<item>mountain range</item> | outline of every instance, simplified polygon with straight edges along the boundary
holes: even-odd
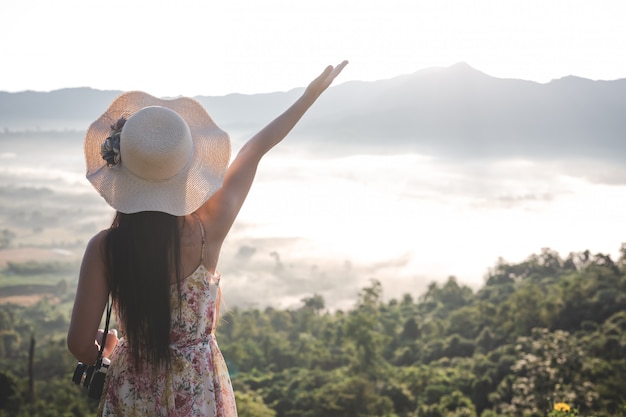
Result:
[[[626,80],[598,81],[569,76],[546,83],[492,77],[462,62],[451,67],[426,69],[389,79],[370,82],[351,81],[331,87],[295,129],[293,134],[301,137],[303,146],[322,149],[332,145],[333,150],[343,150],[384,153],[416,152],[438,156],[491,158],[497,157],[562,158],[574,157],[601,158],[616,162],[626,157]],[[28,129],[51,130],[83,130],[103,112],[120,91],[103,91],[86,88],[73,88],[46,92],[0,92],[0,128],[6,132]],[[249,95],[197,96],[219,125],[226,129],[252,133],[281,112],[303,91],[299,88],[285,92]]]

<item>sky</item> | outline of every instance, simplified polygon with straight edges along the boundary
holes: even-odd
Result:
[[[568,75],[607,80],[626,78],[626,26],[622,24],[626,11],[626,2],[619,0],[521,0],[430,0],[297,0],[172,1],[150,0],[92,2],[80,0],[7,0],[0,7],[3,22],[0,26],[0,91],[47,91],[70,87],[88,87],[107,90],[143,90],[158,96],[249,94],[287,90],[303,86],[327,65],[347,59],[352,63],[336,82],[354,80],[371,81],[411,73],[424,68],[465,62],[490,75],[502,78],[516,78],[545,82]]]

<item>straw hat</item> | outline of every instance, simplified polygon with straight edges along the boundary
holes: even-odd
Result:
[[[200,103],[190,98],[178,98],[170,100],[159,99],[143,92],[128,92],[115,99],[106,112],[89,127],[84,144],[87,172],[86,177],[109,205],[121,212],[130,214],[142,211],[158,211],[180,216],[194,212],[220,187],[230,159],[230,140],[227,133],[219,128]],[[119,150],[114,163],[112,158],[105,161],[103,155],[104,149],[114,137],[119,137]],[[127,119],[120,130],[115,130],[116,124],[121,117]]]

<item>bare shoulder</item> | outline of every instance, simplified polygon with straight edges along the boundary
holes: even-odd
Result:
[[[99,232],[91,238],[86,247],[84,257],[84,262],[88,260],[94,261],[95,260],[103,260],[106,242],[109,230],[107,229]]]
[[[79,283],[77,292],[92,299],[106,299],[106,294],[108,294],[108,285],[106,277],[106,265],[105,244],[108,231],[104,230],[94,235],[87,245],[82,261],[79,274]]]
[[[103,248],[106,242],[106,239],[109,233],[109,229],[105,229],[100,231],[93,236],[88,243],[87,247],[91,249],[99,249]]]
[[[101,319],[109,292],[105,269],[104,252],[105,242],[108,231],[104,230],[98,233],[92,237],[87,245],[80,269],[78,283],[67,340],[69,349],[79,360],[93,362],[98,350],[94,348],[94,335]]]
[[[102,245],[108,235],[110,229],[105,229],[100,231],[90,239],[89,245]]]

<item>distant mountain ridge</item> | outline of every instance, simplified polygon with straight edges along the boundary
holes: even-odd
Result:
[[[305,145],[317,146],[330,141],[338,146],[363,148],[380,152],[415,151],[432,154],[500,156],[504,155],[523,156],[578,155],[626,158],[626,79],[610,81],[596,81],[570,76],[544,84],[523,80],[494,78],[463,63],[445,68],[430,68],[388,79],[370,82],[348,82],[332,87],[309,112],[293,133],[302,136]],[[84,129],[104,111],[120,91],[101,91],[88,88],[73,88],[44,93],[32,92],[10,93],[0,92],[0,129],[49,128]],[[213,97],[201,96],[196,97],[207,109],[219,125],[226,129],[255,130],[280,113],[301,93],[302,88],[291,91],[252,95],[234,94]]]
[[[544,84],[522,80],[493,78],[462,63],[447,68],[419,71],[411,75],[370,83],[346,83],[330,91],[327,98],[333,104],[313,108],[311,116],[302,122],[313,136],[336,134],[345,131],[360,144],[386,143],[391,146],[400,141],[413,150],[429,154],[503,156],[591,155],[622,158],[626,156],[626,79],[611,81],[596,81],[569,76]]]

